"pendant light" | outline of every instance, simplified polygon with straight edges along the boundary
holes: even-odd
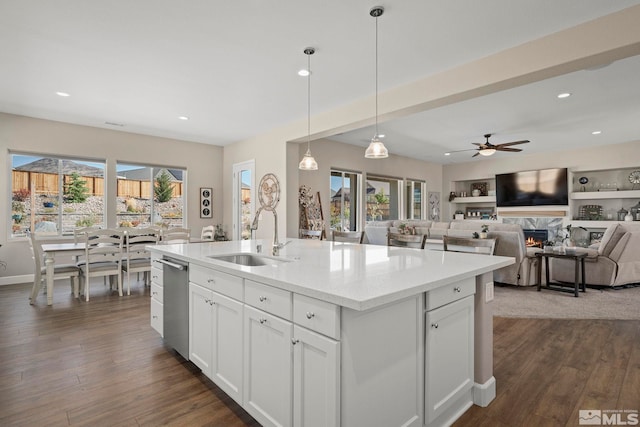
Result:
[[[375,18],[376,23],[375,40],[375,134],[365,152],[365,158],[379,159],[388,157],[388,151],[381,140],[379,139],[378,126],[378,17],[384,13],[384,8],[381,6],[375,6],[370,11],[370,15]]]
[[[310,82],[311,78],[310,59],[311,55],[315,53],[315,49],[312,47],[308,47],[304,49],[304,53],[307,55],[308,61],[308,65],[307,69],[308,73],[307,79],[308,83],[308,89],[307,93],[308,97],[308,131],[307,144],[308,142],[307,150],[303,158],[299,164],[299,170],[317,170],[318,166],[317,162],[311,154],[310,147],[310,122],[311,118],[310,107],[310,99],[311,95]]]

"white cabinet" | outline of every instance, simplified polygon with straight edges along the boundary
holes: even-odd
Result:
[[[243,407],[264,426],[292,426],[292,323],[288,321],[252,307],[244,305],[244,382]]]
[[[327,427],[340,425],[340,395],[339,391],[340,381],[340,346],[339,342],[296,325],[294,325],[293,386],[293,425],[308,427]]]
[[[189,360],[199,367],[207,377],[212,378],[211,370],[213,323],[213,311],[211,303],[212,291],[193,283],[189,283],[189,353]]]
[[[190,342],[189,359],[197,366],[217,385],[238,403],[242,403],[242,341],[243,303],[207,289],[194,283],[189,283],[190,330]]]
[[[447,411],[457,411],[472,403],[471,390],[473,386],[474,370],[473,362],[474,350],[474,331],[473,296],[468,296],[426,312],[426,349],[425,353],[426,401],[426,425],[430,424],[439,417],[444,415],[445,420]]]
[[[163,330],[163,275],[162,264],[157,261],[160,257],[154,253],[151,257],[152,261],[151,276],[151,286],[150,323],[151,327],[157,331],[160,335],[164,337]]]

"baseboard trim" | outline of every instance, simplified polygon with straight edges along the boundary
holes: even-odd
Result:
[[[474,383],[473,394],[473,400],[475,405],[482,407],[486,407],[495,399],[496,395],[496,384],[495,377],[492,376],[486,383],[482,384]]]
[[[32,274],[26,274],[28,275],[10,276],[0,277],[0,286],[5,285],[10,285],[26,283],[32,283],[34,279],[34,275]]]

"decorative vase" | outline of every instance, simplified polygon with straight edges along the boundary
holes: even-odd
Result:
[[[480,196],[480,191],[479,189],[476,189],[472,190],[472,195],[473,197],[477,197]]]
[[[633,217],[631,213],[627,213],[624,218],[624,221],[629,222],[633,221]]]
[[[480,238],[482,239],[486,239],[487,237],[487,232],[480,232]]]

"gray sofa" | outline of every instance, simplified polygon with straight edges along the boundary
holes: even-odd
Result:
[[[515,224],[505,224],[492,221],[464,221],[437,222],[422,220],[396,220],[392,221],[378,221],[369,223],[365,227],[365,243],[386,245],[386,235],[388,231],[397,232],[401,225],[405,224],[415,228],[417,234],[427,234],[426,249],[442,250],[442,239],[444,235],[459,237],[471,237],[474,232],[479,233],[483,224],[487,224],[489,228],[487,238],[496,238],[495,255],[514,257],[516,261],[513,265],[494,271],[494,281],[502,283],[520,286],[529,286],[535,284],[535,276],[537,265],[537,260],[533,254],[537,249],[527,248],[522,227]]]
[[[587,251],[588,255],[585,261],[585,270],[586,284],[590,285],[611,286],[619,286],[634,283],[640,283],[640,223],[616,223],[607,228],[597,249],[577,249],[581,251]],[[563,259],[553,258],[550,262],[550,279],[559,282],[574,282],[574,261],[570,259]]]

